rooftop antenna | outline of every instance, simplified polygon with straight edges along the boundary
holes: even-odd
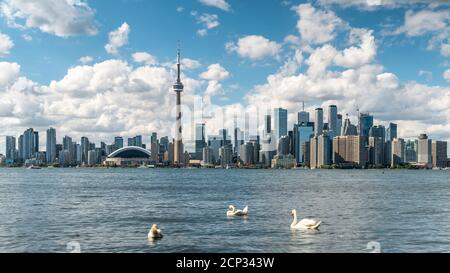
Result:
[[[305,109],[305,101],[302,101],[302,110],[304,113]]]

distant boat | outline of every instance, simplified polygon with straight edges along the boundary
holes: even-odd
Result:
[[[27,168],[29,169],[43,169],[41,167],[32,165]]]
[[[143,164],[139,166],[138,169],[144,169],[151,168],[155,168],[155,165],[145,165]]]

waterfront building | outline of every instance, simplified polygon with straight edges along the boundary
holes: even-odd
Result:
[[[169,142],[170,144],[168,136],[167,136],[160,138],[160,153],[164,154],[164,153],[168,151],[169,147]],[[142,146],[145,150],[144,144]]]
[[[97,162],[97,154],[96,150],[91,150],[89,151],[88,152],[88,160],[87,165],[90,166],[95,166]]]
[[[322,134],[323,132],[324,123],[323,118],[323,109],[321,108],[317,108],[315,111],[315,121],[314,132],[314,136],[316,136],[316,137]]]
[[[90,143],[88,138],[86,137],[82,137],[81,140],[81,163],[87,164],[88,158],[88,152],[90,149]],[[117,150],[116,144],[114,144],[114,150]]]
[[[20,135],[18,139],[18,158],[20,162],[24,162],[24,136],[22,135]]]
[[[368,162],[369,164],[379,166],[384,165],[384,149],[385,151],[384,145],[385,145],[383,141],[384,137],[384,135],[382,139],[381,137],[370,136],[368,142]]]
[[[48,128],[46,134],[46,160],[47,164],[52,164],[56,162],[57,155],[56,148],[56,130],[53,128]]]
[[[235,128],[234,131],[234,153],[238,155],[239,157],[240,153],[240,145],[244,144],[244,132],[241,131],[240,128]]]
[[[271,168],[278,169],[290,169],[295,167],[296,165],[296,161],[294,156],[290,154],[286,155],[276,155],[272,160],[271,164]]]
[[[38,147],[38,134],[35,134],[35,132],[33,128],[29,128],[24,132],[22,142],[23,142],[22,147],[22,152],[23,160],[25,160],[32,159],[35,155],[35,153],[39,150],[36,150],[36,147]]]
[[[253,156],[254,164],[258,164],[256,163],[260,162],[260,152],[261,148],[260,139],[259,135],[255,135],[257,136],[249,136],[249,144],[250,142],[253,146]]]
[[[75,144],[76,156],[76,163],[77,165],[81,165],[82,163],[82,148],[80,144]],[[108,155],[108,153],[105,154]],[[110,144],[109,146],[111,146]],[[111,151],[112,153],[112,150]]]
[[[405,161],[408,163],[416,163],[417,161],[417,150],[418,144],[417,140],[408,140],[405,144]]]
[[[309,141],[312,136],[313,138],[314,134],[314,123],[310,122],[305,122],[307,123],[303,123],[294,125],[293,135],[294,155],[297,163],[305,163],[306,159],[308,158],[308,162],[310,157],[304,157],[304,153],[303,149],[304,147],[304,143]]]
[[[392,149],[391,147],[392,152],[391,167],[395,167],[405,162],[405,143],[403,139],[400,139],[396,138],[392,140]]]
[[[367,164],[367,151],[364,144],[364,136],[341,136],[333,138],[333,163],[337,165],[347,164],[351,164],[363,167]]]
[[[150,149],[151,151],[151,158],[152,162],[156,163],[160,163],[159,162],[160,145],[158,140],[155,141],[157,142],[153,142],[149,145],[151,145]]]
[[[255,153],[253,143],[249,142],[246,143],[241,145],[240,146],[240,160],[243,165],[251,165],[255,164],[255,160],[254,157]]]
[[[207,146],[203,148],[203,155],[202,166],[205,167],[210,167],[214,165],[213,156],[213,152],[211,148],[212,147]]]
[[[114,138],[114,146],[116,150],[122,149],[124,146],[123,137],[118,136]]]
[[[302,111],[298,113],[298,124],[307,123],[310,121],[310,116],[309,112],[303,111]]]
[[[196,159],[202,160],[203,150],[205,146],[206,148],[206,140],[205,123],[197,123],[195,127],[195,159]]]
[[[281,108],[277,108],[275,109],[274,110],[274,123],[275,135],[277,142],[282,136],[287,136],[288,132],[288,125],[287,127],[288,121],[288,110]]]
[[[397,138],[397,124],[392,123],[391,122],[386,130],[386,141],[391,141],[396,138]]]
[[[425,134],[421,134],[418,139],[418,148],[417,163],[426,167],[431,167],[432,159],[432,154],[431,156],[432,148],[432,140],[427,138],[429,137]]]
[[[134,139],[135,138],[128,138],[127,142],[127,146],[135,146]]]
[[[345,120],[341,135],[344,136],[354,136],[358,135],[357,131],[357,127],[351,123],[350,119],[347,113],[347,116]]]
[[[301,150],[303,161],[304,159],[303,165],[306,166],[310,166],[310,141],[308,140],[302,144],[302,152]]]
[[[346,163],[346,152],[347,150],[346,145],[347,141],[347,137],[334,137],[333,140],[333,152],[332,159],[333,163],[338,165],[339,164]]]
[[[324,134],[319,136],[315,136],[310,139],[310,165],[311,169],[321,168],[331,164],[332,156],[332,147],[331,141],[328,135]]]
[[[233,153],[232,146],[230,145],[225,145],[227,146],[222,146],[219,150],[219,158],[220,164],[222,167],[226,167],[228,165],[232,163],[233,157]]]
[[[336,136],[341,136],[342,134],[343,118],[344,117],[340,114],[338,114],[337,117],[337,123]]]
[[[277,154],[280,155],[286,155],[290,154],[290,141],[291,143],[289,136],[283,136],[279,139],[278,144]]]
[[[264,118],[264,135],[263,135],[264,137],[270,134],[271,134],[272,130],[271,121],[271,116],[270,114],[266,114]]]
[[[432,141],[432,164],[434,168],[443,168],[447,167],[447,142],[445,141]]]
[[[338,132],[338,119],[337,106],[335,105],[330,105],[328,108],[328,129],[330,137],[332,138],[335,136],[341,135]]]
[[[358,133],[359,135],[364,137],[365,141],[367,142],[369,136],[369,132],[370,130],[373,126],[373,120],[374,120],[373,116],[368,113],[361,113],[359,114]]]
[[[11,136],[7,136],[6,139],[5,156],[5,160],[6,164],[12,164],[15,162],[16,158],[15,159],[16,151],[16,141],[15,137]]]

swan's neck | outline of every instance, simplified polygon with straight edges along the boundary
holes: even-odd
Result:
[[[297,217],[297,213],[295,210],[293,214],[294,216],[294,218],[292,223],[291,226],[295,226],[297,223],[298,222]]]

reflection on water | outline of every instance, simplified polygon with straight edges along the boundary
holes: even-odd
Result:
[[[406,171],[312,170],[183,170],[143,169],[127,170],[71,169],[28,170],[24,169],[0,169],[0,252],[67,252],[68,244],[72,242],[71,249],[79,243],[82,252],[371,252],[377,242],[383,252],[449,252],[450,246],[450,171]],[[302,230],[291,231],[290,226],[292,219],[290,213],[293,208],[298,210],[299,219],[312,217],[323,221],[320,231]],[[249,205],[249,217],[226,217],[226,210],[230,204],[235,204],[238,209]],[[149,241],[146,236],[153,223],[158,223],[165,237],[158,241]]]

